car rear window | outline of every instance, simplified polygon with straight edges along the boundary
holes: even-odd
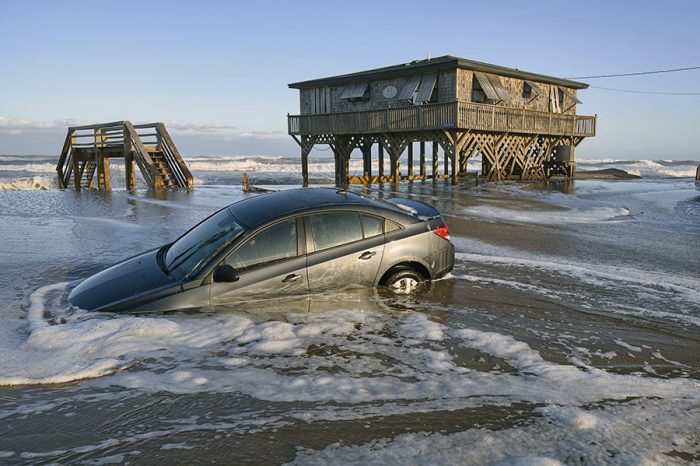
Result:
[[[360,220],[360,214],[353,212],[332,212],[309,216],[312,230],[314,249],[318,251],[357,241],[363,238],[362,226]]]

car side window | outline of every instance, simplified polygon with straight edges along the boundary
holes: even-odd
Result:
[[[296,220],[292,219],[274,225],[260,232],[248,240],[225,259],[224,263],[232,266],[240,273],[282,261],[297,256],[297,233]]]
[[[352,212],[331,212],[309,216],[310,220],[315,251],[318,251],[353,242],[363,239],[362,227],[359,214]]]
[[[384,226],[384,222],[383,218],[366,215],[362,215],[362,221],[364,234],[364,238],[368,238],[383,234]]]

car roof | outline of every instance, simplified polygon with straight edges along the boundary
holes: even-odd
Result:
[[[276,218],[297,212],[302,212],[324,207],[345,206],[369,207],[405,214],[404,212],[388,203],[355,193],[334,188],[299,188],[268,193],[245,199],[230,205],[229,210],[245,227],[254,228]]]

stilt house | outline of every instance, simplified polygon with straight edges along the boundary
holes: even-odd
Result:
[[[468,159],[481,155],[481,172],[489,180],[520,179],[540,179],[556,175],[575,176],[575,148],[586,137],[596,134],[596,116],[577,115],[578,91],[589,87],[585,83],[449,56],[444,56],[377,69],[289,84],[290,88],[299,90],[300,114],[288,116],[288,132],[300,145],[304,185],[308,184],[308,155],[315,145],[329,145],[335,154],[336,184],[390,182],[403,180],[449,178],[456,184],[460,176],[466,174]],[[350,155],[356,148],[363,154],[363,172],[354,176],[349,172]],[[414,143],[418,144],[419,158],[414,158]],[[426,163],[426,142],[432,150]]]

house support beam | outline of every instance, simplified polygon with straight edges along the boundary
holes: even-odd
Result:
[[[488,180],[538,180],[545,179],[553,174],[574,177],[575,162],[566,163],[564,168],[552,157],[558,145],[578,145],[584,137],[553,136],[549,135],[498,133],[470,130],[445,129],[432,131],[345,135],[318,135],[294,137],[301,149],[302,161],[302,174],[304,185],[308,186],[308,155],[315,144],[328,144],[333,151],[335,158],[335,181],[338,186],[346,186],[350,184],[370,184],[377,183],[450,178],[452,184],[458,184],[459,178],[467,175],[468,160],[479,155],[482,159],[482,175]],[[363,161],[362,173],[349,173],[349,161],[353,149],[361,149]],[[420,171],[413,169],[414,155],[413,142],[420,143]],[[425,142],[431,142],[432,152],[432,172],[427,172]],[[372,147],[377,143],[378,172],[373,174],[372,159]],[[408,168],[402,173],[400,162],[405,151]],[[439,150],[440,145],[443,149],[444,159],[441,165]],[[385,163],[385,152],[388,156],[388,169]],[[76,167],[77,173],[82,167]]]

